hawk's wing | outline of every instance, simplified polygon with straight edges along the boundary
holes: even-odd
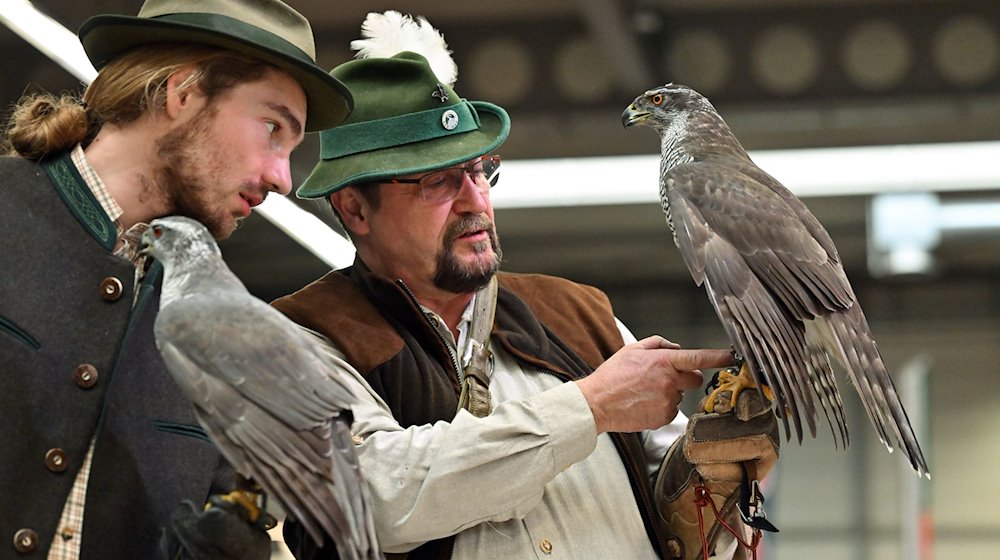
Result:
[[[317,542],[323,542],[323,533],[342,539],[337,544],[357,550],[376,549],[375,536],[364,496],[365,488],[354,451],[348,420],[342,418],[355,398],[347,388],[337,381],[307,335],[281,313],[250,295],[221,290],[209,290],[180,299],[162,310],[155,324],[158,345],[172,375],[194,404],[200,421],[225,458],[243,475],[255,480],[275,496],[306,528]]]
[[[733,345],[778,396],[778,412],[784,419],[788,434],[787,409],[801,440],[800,410],[805,416],[811,432],[815,436],[815,408],[810,387],[816,392],[832,429],[835,423],[846,445],[847,435],[841,402],[825,351],[817,342],[808,339],[804,322],[844,311],[854,306],[854,296],[828,234],[798,200],[774,180],[747,161],[729,159],[680,164],[664,177],[676,242],[695,281],[704,285]]]

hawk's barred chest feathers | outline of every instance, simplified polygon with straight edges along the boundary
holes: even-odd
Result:
[[[671,121],[665,133],[661,135],[661,157],[659,181],[661,207],[665,215],[668,226],[676,244],[676,232],[671,215],[668,194],[668,185],[666,176],[671,169],[678,165],[692,161],[694,158],[684,150],[683,141],[687,134],[688,118],[679,118]]]
[[[667,176],[675,167],[714,155],[739,156],[750,159],[729,127],[705,98],[686,99],[687,105],[683,110],[668,110],[669,117],[666,125],[657,127],[661,140],[661,159],[659,180],[661,207],[665,215],[667,223],[676,243],[676,232],[671,214],[668,193],[670,186]]]

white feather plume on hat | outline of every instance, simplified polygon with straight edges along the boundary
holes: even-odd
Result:
[[[363,23],[361,30],[363,38],[351,42],[351,48],[358,51],[355,58],[388,58],[405,51],[411,51],[426,58],[439,81],[452,87],[457,79],[458,70],[442,34],[430,25],[426,18],[419,16],[415,19],[396,11],[390,10],[383,13],[369,13]]]

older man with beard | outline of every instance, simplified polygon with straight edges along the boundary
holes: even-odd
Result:
[[[373,47],[379,37],[356,42],[362,56],[330,72],[350,87],[357,105],[344,125],[321,133],[321,160],[296,194],[305,198],[326,198],[358,248],[354,265],[331,273],[272,304],[318,337],[333,363],[369,398],[353,409],[356,450],[371,491],[378,534],[383,550],[413,558],[667,558],[683,546],[664,529],[665,515],[651,485],[669,446],[684,432],[686,419],[677,413],[683,391],[701,386],[701,368],[729,365],[730,351],[684,349],[656,335],[638,342],[615,317],[609,299],[598,289],[551,276],[499,272],[502,257],[489,193],[501,174],[501,158],[493,152],[506,139],[511,124],[505,110],[491,103],[464,100],[453,89],[440,52],[414,51],[423,41],[389,52]],[[295,522],[286,525],[285,539],[299,558],[331,558],[333,546],[310,542]],[[391,12],[369,15],[363,29],[430,27],[428,23]],[[671,479],[670,496],[694,479],[692,466],[674,454],[682,481]],[[696,525],[685,545],[691,554],[701,551]]]
[[[278,0],[146,0],[137,17],[100,14],[81,27],[80,40],[99,73],[80,99],[39,94],[23,100],[14,112],[4,139],[13,156],[0,159],[4,198],[0,213],[4,242],[0,248],[0,368],[5,382],[0,397],[0,497],[1,558],[16,554],[53,558],[155,558],[162,529],[175,529],[170,513],[186,500],[197,502],[177,510],[186,530],[196,530],[201,520],[220,521],[195,512],[213,494],[233,487],[234,474],[198,427],[190,404],[173,383],[154,344],[152,328],[158,304],[162,268],[139,255],[138,241],[147,221],[179,213],[203,221],[217,238],[225,238],[269,193],[287,194],[292,189],[289,156],[306,132],[334,126],[346,118],[352,103],[345,87],[316,64],[312,28],[300,14]],[[218,554],[242,558],[269,557],[267,534],[234,517],[236,531],[253,537],[214,547]],[[163,554],[179,558],[174,539]]]

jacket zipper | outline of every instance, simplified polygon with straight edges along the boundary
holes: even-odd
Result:
[[[433,320],[424,312],[415,296],[402,279],[397,279],[396,283],[404,292],[414,305],[446,350],[450,358],[452,367],[457,379],[459,390],[460,390],[464,377],[456,353],[435,324]]]

